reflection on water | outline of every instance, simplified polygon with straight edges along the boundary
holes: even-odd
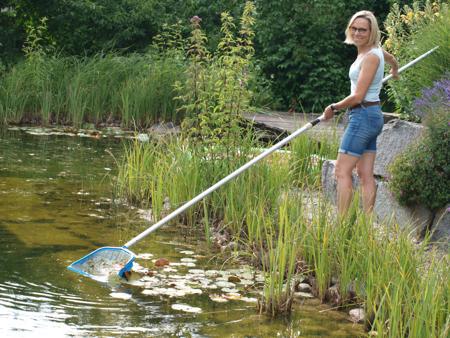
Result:
[[[346,322],[344,314],[331,311],[318,314],[318,304],[301,306],[289,320],[271,320],[256,314],[254,305],[238,301],[219,304],[212,302],[206,294],[190,295],[180,299],[144,295],[140,287],[127,284],[112,285],[102,284],[76,274],[66,269],[67,265],[101,246],[120,246],[149,225],[138,219],[133,211],[119,206],[111,207],[111,178],[124,141],[116,140],[100,140],[62,136],[36,136],[17,131],[0,130],[0,329],[1,337],[84,336],[117,336],[150,337],[154,336],[215,337],[243,336],[272,337],[278,333],[285,337],[314,335],[355,337],[362,333],[361,329]],[[205,254],[202,242],[191,238],[187,243],[182,235],[177,243],[175,229],[166,227],[151,235],[134,248],[135,252],[152,252],[155,257],[165,257],[172,261],[179,260],[186,249]],[[183,313],[170,308],[176,302],[202,308],[202,314]],[[198,262],[198,268],[216,268],[206,258]],[[111,292],[130,294],[129,299],[112,298]]]

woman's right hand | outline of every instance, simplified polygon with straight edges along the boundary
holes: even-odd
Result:
[[[334,115],[334,110],[332,109],[332,105],[328,105],[325,109],[323,113],[323,117],[324,115],[325,120],[327,120],[331,119]]]

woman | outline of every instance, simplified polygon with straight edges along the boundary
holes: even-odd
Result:
[[[391,73],[394,77],[398,77],[398,64],[395,58],[380,47],[380,31],[375,17],[371,11],[360,11],[352,16],[345,31],[346,37],[345,43],[356,45],[358,52],[357,58],[350,68],[349,73],[351,85],[351,94],[340,101],[326,107],[323,114],[326,120],[332,118],[335,112],[342,109],[349,108],[349,123],[342,139],[337,159],[335,172],[337,180],[337,201],[339,214],[342,216],[346,214],[352,199],[352,172],[355,167],[361,183],[363,207],[366,213],[371,213],[375,202],[376,186],[373,173],[376,151],[376,144],[377,136],[381,133],[383,125],[383,116],[381,110],[379,95],[382,85],[385,60],[391,67]]]

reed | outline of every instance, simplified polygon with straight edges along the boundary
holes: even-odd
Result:
[[[368,317],[368,326],[382,337],[447,337],[449,328],[449,320],[448,256],[430,261],[426,243],[414,244],[410,234],[390,222],[375,225],[372,219],[363,214],[356,198],[347,218],[337,219],[333,209],[317,189],[317,171],[302,171],[307,175],[312,175],[312,179],[300,180],[301,176],[293,169],[292,160],[309,158],[313,154],[296,151],[276,153],[259,163],[188,211],[179,221],[199,229],[203,227],[208,238],[212,231],[224,231],[231,235],[231,240],[242,244],[240,248],[246,247],[256,257],[266,273],[266,280],[259,310],[272,316],[289,313],[292,302],[292,285],[297,270],[295,262],[302,259],[310,269],[315,279],[315,293],[324,300],[332,281],[337,281],[340,298],[338,305],[345,307],[363,303]],[[119,174],[119,181],[123,182],[124,195],[132,201],[146,200],[157,213],[164,212],[164,199],[168,197],[172,209],[184,203],[256,155],[260,150],[254,148],[254,141],[250,138],[239,143],[242,148],[227,151],[219,147],[199,147],[185,139],[175,139],[165,143],[130,144]],[[298,149],[318,149],[306,146],[299,139]],[[297,181],[296,187],[291,187],[295,177]]]
[[[261,313],[266,313],[273,316],[290,314],[293,300],[295,271],[299,245],[298,240],[300,233],[298,224],[301,222],[301,213],[296,200],[285,196],[281,201],[277,211],[278,217],[274,219],[266,217],[263,228],[264,236],[261,242],[261,247],[266,249],[267,259],[263,259],[263,269],[265,273],[265,281],[262,299],[258,306]]]
[[[84,123],[118,122],[127,127],[134,126],[142,128],[161,121],[181,122],[182,114],[177,111],[177,102],[173,98],[180,93],[175,93],[175,82],[184,79],[185,62],[181,57],[174,54],[167,54],[163,57],[156,54],[121,56],[113,54],[99,54],[92,57],[77,58],[58,56],[41,56],[28,59],[18,64],[0,80],[0,118],[5,123],[32,122],[36,121],[43,124],[56,123],[69,123],[78,126]]]

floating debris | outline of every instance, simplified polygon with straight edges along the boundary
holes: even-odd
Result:
[[[168,259],[164,258],[160,258],[154,261],[155,266],[160,267],[165,266],[171,264]]]
[[[183,312],[194,313],[200,313],[202,312],[201,308],[195,307],[190,306],[186,304],[172,304],[171,308],[174,310],[185,311]]]

